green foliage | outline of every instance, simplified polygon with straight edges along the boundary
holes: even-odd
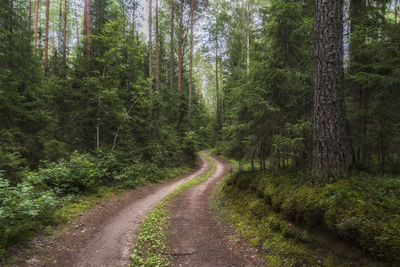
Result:
[[[253,172],[243,172],[234,174],[227,180],[225,189],[228,193],[232,190],[241,190],[238,192],[247,192],[259,198],[249,203],[249,213],[258,218],[263,217],[262,213],[269,214],[271,209],[283,215],[287,218],[309,229],[313,229],[317,227],[322,227],[338,237],[356,244],[362,249],[379,259],[394,262],[399,261],[398,249],[400,240],[399,215],[400,177],[374,177],[366,175],[343,180],[321,187],[313,187],[305,182],[303,178],[298,178],[294,175],[283,172],[275,176],[257,174]],[[284,236],[301,236],[281,225],[274,218],[269,218],[268,223],[272,229],[281,231]],[[268,205],[268,208],[261,209],[260,205]],[[264,188],[263,195],[258,194],[262,188]],[[258,213],[259,209],[264,212]]]
[[[161,179],[162,175],[162,170],[158,168],[155,164],[138,162],[134,164],[126,167],[121,170],[120,174],[115,177],[115,181],[122,182],[122,184],[127,187],[134,188],[138,185],[140,185],[147,181],[153,182]]]
[[[0,178],[0,243],[0,248],[4,248],[11,241],[21,236],[22,233],[36,229],[39,225],[52,217],[54,209],[58,206],[59,201],[55,197],[54,193],[49,190],[45,191],[39,191],[30,183],[25,181],[20,183],[15,186],[11,186],[8,181],[1,177]]]

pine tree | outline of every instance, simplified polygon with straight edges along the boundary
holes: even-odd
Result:
[[[343,175],[345,167],[344,118],[344,88],[343,51],[343,0],[335,1],[331,1],[317,0],[315,10],[316,17],[315,32],[315,49],[314,83],[313,123],[314,131],[313,171],[317,177],[322,177]]]

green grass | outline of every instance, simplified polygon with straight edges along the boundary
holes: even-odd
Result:
[[[167,211],[167,207],[172,199],[180,193],[185,190],[204,181],[213,174],[216,168],[216,163],[211,158],[204,154],[200,154],[212,165],[211,169],[202,175],[182,184],[172,192],[163,200],[148,214],[140,227],[137,241],[134,247],[132,255],[130,257],[132,261],[132,266],[170,266],[172,258],[170,254],[167,250],[167,235],[168,231],[167,227],[170,216],[169,212]]]

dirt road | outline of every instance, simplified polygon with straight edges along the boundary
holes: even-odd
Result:
[[[165,183],[154,186],[143,187],[126,193],[120,197],[102,204],[102,206],[85,213],[62,231],[48,237],[42,237],[33,241],[33,247],[26,251],[20,251],[19,256],[30,259],[18,261],[14,266],[68,266],[83,267],[92,266],[99,267],[104,266],[108,267],[129,266],[129,256],[137,237],[139,226],[149,211],[165,197],[183,183],[200,175],[210,170],[211,166],[209,162],[201,157],[199,161],[199,167],[194,171],[184,176],[173,179]],[[209,197],[217,182],[222,179],[227,169],[227,164],[218,158],[212,157],[216,164],[216,170],[208,180],[184,191],[173,199],[169,207],[171,211],[170,230],[170,247],[175,266],[213,266],[258,266],[256,254],[237,238],[234,242],[230,237],[235,234],[229,227],[216,221],[209,210]]]
[[[129,193],[120,199],[114,200],[110,203],[106,203],[104,208],[92,211],[84,215],[64,230],[63,233],[49,239],[36,241],[36,249],[41,251],[26,261],[16,264],[16,266],[69,266],[84,267],[93,266],[97,267],[106,266],[129,266],[129,256],[137,237],[139,227],[148,212],[167,195],[174,190],[181,184],[202,174],[208,171],[211,167],[207,160],[201,157],[198,169],[190,174],[176,178],[166,183],[157,185],[149,188],[142,188]]]
[[[213,158],[217,164],[216,170],[212,176],[204,182],[185,191],[176,197],[170,206],[171,216],[169,230],[170,234],[169,237],[171,253],[174,257],[174,266],[218,267],[221,266],[260,266],[257,254],[253,249],[248,247],[245,242],[238,237],[234,241],[231,237],[236,235],[232,229],[223,223],[218,222],[213,216],[209,209],[209,197],[217,182],[222,179],[228,167],[226,163],[215,157]]]

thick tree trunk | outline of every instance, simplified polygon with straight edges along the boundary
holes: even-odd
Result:
[[[159,11],[158,0],[156,0],[156,91],[158,91],[160,90],[159,71]]]
[[[37,41],[38,25],[39,10],[40,0],[37,0],[36,3],[35,13],[35,17],[34,34],[34,53],[36,53]]]
[[[149,75],[149,89],[150,93],[152,93],[152,89],[153,83],[152,78],[153,80],[152,68],[153,70],[152,61],[152,0],[149,0],[149,14],[148,21],[149,37],[148,48],[149,52],[148,63],[149,67],[148,71]]]
[[[332,1],[320,0],[316,0],[315,48],[314,83],[313,120],[314,143],[313,160],[313,169],[316,176],[320,178],[331,176],[337,176],[343,174],[345,167],[344,116],[344,97],[343,42],[343,0]]]
[[[174,71],[174,13],[175,1],[173,0],[171,0],[171,11],[170,18],[171,16],[170,31],[170,87],[171,93],[173,89]]]
[[[49,18],[50,4],[50,0],[47,0],[46,3],[46,15],[45,32],[45,36],[44,55],[44,72],[45,76],[47,76],[48,58],[48,51],[49,33]]]
[[[91,32],[91,0],[84,0],[84,30],[83,28],[84,34],[84,53],[87,57],[89,55],[91,48],[91,36],[90,38]]]
[[[183,40],[183,16],[184,4],[184,0],[180,0],[180,12],[179,27],[179,31],[178,50],[178,61],[179,59],[178,68],[178,98],[180,99],[181,90],[182,82],[182,71],[183,59],[182,55],[183,51],[182,52]]]
[[[190,18],[191,16],[190,33],[190,45],[189,64],[189,86],[188,84],[189,90],[188,110],[189,120],[189,124],[190,122],[191,113],[192,101],[192,82],[193,62],[193,40],[194,20],[194,0],[191,0],[191,11]]]

